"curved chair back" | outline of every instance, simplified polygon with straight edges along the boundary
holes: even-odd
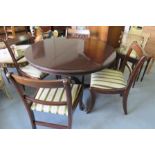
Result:
[[[123,72],[124,72],[125,66],[127,63],[127,62],[130,58],[130,54],[133,52],[135,52],[138,58],[141,58],[143,56],[143,52],[141,47],[139,46],[137,42],[133,42],[130,46],[128,50],[126,55],[125,56],[121,66],[121,69],[119,69]]]
[[[138,60],[136,64],[132,70],[128,80],[127,90],[129,90],[131,87],[133,83],[136,79],[136,78],[139,74],[142,67],[144,63],[147,59],[146,56],[144,56],[142,49],[137,42],[133,42],[129,48],[127,53],[124,59],[121,67],[121,71],[124,72],[125,67],[127,64],[127,62],[129,58],[132,51],[136,52],[136,54],[138,58]]]

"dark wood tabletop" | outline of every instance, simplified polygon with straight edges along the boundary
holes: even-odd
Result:
[[[34,44],[28,48],[27,49],[25,53],[25,56],[30,64],[31,64],[35,67],[46,73],[53,73],[63,75],[82,75],[95,72],[100,70],[109,65],[113,62],[116,56],[116,54],[114,51],[113,47],[110,46],[106,43],[100,40],[92,39],[83,40],[79,39],[56,38],[51,38],[53,39],[47,39],[43,41],[38,42]]]

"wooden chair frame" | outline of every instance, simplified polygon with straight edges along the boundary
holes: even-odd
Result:
[[[129,70],[130,74],[129,78],[127,82],[127,86],[124,88],[117,89],[115,88],[109,90],[107,89],[102,89],[91,87],[90,88],[91,97],[91,101],[88,105],[87,109],[87,113],[91,112],[94,106],[95,102],[95,92],[106,94],[120,94],[123,98],[123,106],[124,114],[127,114],[127,100],[130,89],[137,76],[139,73],[142,66],[147,59],[145,55],[144,57],[141,52],[142,49],[137,45],[139,44],[133,43],[130,47],[127,53],[127,54],[124,59],[122,65],[120,69],[121,72],[123,72],[125,68],[126,65]],[[139,56],[140,58],[139,60],[132,71],[130,69],[128,65],[127,64],[128,58],[129,60],[129,55],[131,54],[132,50],[135,50]]]
[[[82,103],[82,99],[83,89],[81,89],[81,90],[74,105],[72,107],[72,98],[71,91],[70,82],[68,79],[58,80],[42,80],[32,79],[25,77],[19,76],[12,73],[11,73],[7,75],[9,76],[9,77],[15,86],[23,102],[29,116],[32,127],[34,130],[36,127],[36,125],[39,125],[48,127],[64,129],[73,127],[72,126],[72,114],[76,107],[79,101],[80,105]],[[67,125],[63,125],[45,122],[35,120],[34,112],[30,108],[33,102],[38,103],[44,105],[49,105],[58,106],[67,105],[68,109],[68,121]],[[37,99],[36,100],[34,95],[34,97],[26,95],[25,91],[23,88],[23,86],[27,86],[33,88],[37,88],[35,89],[39,90],[39,88],[60,88],[64,87],[66,94],[67,101],[65,102],[54,102],[44,101]]]
[[[38,79],[35,77],[33,77],[27,74],[20,69],[20,64],[17,62],[20,60],[25,56],[19,57],[21,58],[16,59],[14,54],[12,50],[6,40],[2,39],[0,39],[0,42],[3,42],[8,50],[10,54],[14,64],[15,69],[16,68],[18,75],[27,77],[35,79]],[[7,67],[4,67],[4,71],[5,75],[6,75],[8,71]],[[46,73],[45,76],[41,77],[43,78],[46,77]]]

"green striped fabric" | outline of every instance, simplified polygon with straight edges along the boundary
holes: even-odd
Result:
[[[99,88],[104,89],[111,89],[116,88],[118,89],[126,87],[126,83],[124,79],[123,73],[122,72],[110,69],[104,69],[104,70],[91,74],[91,87]]]
[[[66,92],[64,88],[40,88],[35,98],[36,99],[47,101],[60,102],[66,102],[67,100],[66,96]],[[39,111],[62,115],[68,115],[68,110],[66,105],[62,106],[56,106],[44,105],[37,103],[33,103],[31,107],[31,110]],[[71,87],[72,100],[72,104],[74,104],[79,94],[81,89],[81,85],[73,84]]]
[[[33,66],[29,64],[30,65],[27,65],[21,68],[22,71],[29,75],[33,77],[40,78],[45,74],[43,73],[39,70],[38,69],[33,67]]]

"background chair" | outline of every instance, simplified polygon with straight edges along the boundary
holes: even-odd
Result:
[[[95,92],[106,94],[120,94],[123,98],[123,109],[125,114],[127,114],[127,100],[130,89],[132,85],[140,71],[140,70],[146,59],[146,57],[142,55],[142,50],[140,46],[137,45],[139,44],[133,43],[128,50],[127,54],[124,59],[120,70],[109,69],[105,69],[101,71],[94,73],[91,76],[91,83],[90,87],[91,97],[91,101],[88,106],[87,109],[88,114],[92,109],[95,103]],[[140,57],[133,70],[128,66],[127,62],[132,51],[133,49],[137,54]],[[126,83],[123,73],[126,65],[130,73],[128,81]]]
[[[72,113],[75,109],[79,101],[80,105],[82,102],[82,95],[83,93],[81,85],[74,84],[70,84],[70,81],[66,79],[62,80],[55,80],[51,81],[47,80],[46,81],[27,78],[13,74],[8,75],[15,86],[24,104],[29,116],[31,122],[32,128],[36,128],[36,125],[38,125],[55,128],[71,128],[72,124]],[[50,123],[36,120],[34,115],[34,111],[39,111],[45,113],[50,113],[63,116],[66,116],[68,121],[67,124],[68,125]],[[36,89],[36,91],[33,96],[27,95],[26,91],[23,88],[23,86],[31,87]]]
[[[122,63],[124,58],[127,53],[128,50],[130,46],[133,42],[137,42],[137,43],[142,49],[143,54],[147,55],[145,51],[146,50],[144,50],[150,36],[150,34],[148,33],[142,32],[142,33],[137,35],[137,34],[129,32],[130,33],[125,33],[123,32],[120,38],[121,39],[121,43],[119,48],[116,49],[117,54],[120,59],[121,57],[120,63]],[[134,66],[137,62],[139,58],[138,57],[136,53],[137,52],[132,51],[131,55],[129,56],[128,63],[129,61],[132,65],[132,69]],[[141,82],[143,79],[145,74],[151,59],[152,58],[148,57],[147,62],[141,77]],[[118,64],[118,59],[117,61],[117,66]],[[139,78],[139,76],[138,76],[137,81]],[[140,74],[142,72],[138,73]]]
[[[17,51],[14,49],[16,51],[12,51],[14,50],[8,45],[7,41],[1,39],[1,43],[2,42],[4,43],[7,51],[10,55],[12,57],[10,57],[12,60],[12,62],[11,62],[16,69],[19,75],[23,75],[28,77],[40,79],[44,78],[44,77],[48,75],[44,73],[43,73],[39,70],[35,68],[29,64],[27,62],[26,58],[24,56],[24,52],[22,51]],[[8,62],[4,61],[3,64],[4,69],[5,67],[4,73],[6,74],[8,72],[6,64],[8,64]],[[20,64],[24,62],[26,62],[27,65],[25,65],[21,67]],[[1,63],[2,65],[2,62]]]
[[[78,30],[76,29],[67,28],[66,31],[66,37],[69,38],[73,38],[86,39],[90,37],[90,31],[87,29]]]

